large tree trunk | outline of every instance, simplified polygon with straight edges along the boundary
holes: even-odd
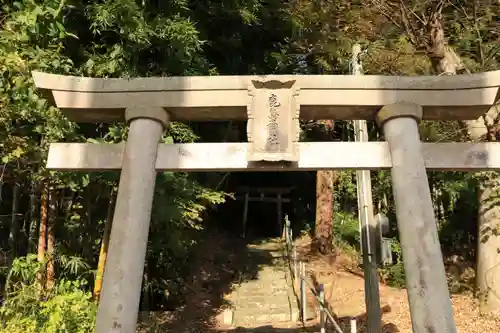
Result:
[[[334,201],[333,190],[335,175],[334,171],[330,170],[322,170],[316,172],[316,203],[315,226],[314,238],[312,244],[313,250],[323,254],[331,253],[333,246],[332,240],[333,236],[333,209]],[[327,120],[322,122],[326,128],[325,136],[324,140],[329,140],[334,131],[334,120]]]
[[[496,314],[500,313],[500,227],[499,223],[500,215],[500,206],[497,202],[498,193],[497,186],[499,179],[498,174],[494,172],[482,173],[480,178],[478,196],[478,235],[476,281],[480,302],[480,309],[482,313]],[[442,18],[440,12],[434,12],[429,22],[429,54],[436,74],[453,75],[463,66],[457,54],[444,42],[444,33],[441,22]],[[494,105],[484,116],[476,120],[464,122],[469,136],[474,141],[483,140],[496,141],[498,130],[496,126],[499,112]]]
[[[479,209],[478,215],[478,238],[477,267],[476,280],[480,304],[480,311],[485,314],[500,314],[500,256],[499,252],[500,246],[500,237],[498,236],[500,232],[500,210],[496,202],[498,197],[498,174],[494,173],[484,173],[479,188],[479,201],[478,205]]]
[[[478,204],[478,235],[476,265],[476,286],[479,299],[480,312],[484,314],[500,314],[500,212],[500,206],[498,202],[498,197],[499,193],[498,184],[500,180],[498,172],[484,172],[479,175]],[[469,129],[469,134],[473,140],[485,139],[488,141],[496,141],[498,131],[494,125],[497,120],[499,112],[494,105],[480,120],[466,122]]]
[[[333,194],[334,172],[330,170],[326,171],[317,171],[316,190],[316,216],[314,237],[313,244],[313,249],[323,254],[331,253],[332,249],[332,233],[333,227],[332,223],[333,215]]]

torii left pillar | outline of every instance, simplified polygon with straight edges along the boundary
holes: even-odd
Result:
[[[129,125],[129,132],[123,157],[123,161],[113,220],[108,256],[103,277],[103,286],[96,321],[96,333],[135,333],[136,331],[143,273],[156,177],[156,161],[159,141],[168,123],[168,113],[161,107],[149,107],[147,108],[128,108],[125,112],[126,121]]]

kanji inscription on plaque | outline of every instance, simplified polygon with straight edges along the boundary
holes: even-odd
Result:
[[[248,155],[248,160],[253,162],[262,161],[277,162],[281,161],[290,162],[297,162],[299,158],[298,144],[300,131],[299,122],[300,105],[297,100],[299,90],[296,86],[296,81],[292,80],[282,81],[277,79],[270,78],[261,80],[252,80],[249,86],[249,102],[247,107],[248,119],[247,132],[249,144]]]

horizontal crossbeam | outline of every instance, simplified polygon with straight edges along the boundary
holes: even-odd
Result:
[[[388,144],[384,142],[313,142],[309,143],[300,143],[300,160],[297,164],[273,163],[247,163],[247,143],[201,143],[179,144],[160,144],[156,164],[156,170],[162,171],[197,172],[222,171],[300,171],[330,169],[342,169],[371,170],[390,169],[392,165]],[[422,143],[426,167],[430,170],[457,171],[473,171],[500,170],[500,143]],[[50,147],[47,165],[47,169],[74,171],[93,171],[116,170],[121,169],[125,144],[56,143],[52,143]]]
[[[248,120],[249,86],[252,81],[277,80],[281,82],[294,81],[297,91],[296,101],[300,107],[300,118],[312,120],[329,119],[341,120],[374,119],[376,112],[385,105],[397,103],[410,103],[421,105],[423,109],[423,119],[434,120],[470,120],[479,118],[493,105],[498,103],[498,93],[500,85],[500,71],[481,73],[471,75],[403,77],[397,76],[365,75],[360,76],[346,75],[296,75],[240,76],[175,77],[121,79],[101,78],[90,78],[43,73],[34,71],[32,73],[35,84],[46,96],[50,102],[64,112],[69,119],[78,122],[105,122],[124,121],[124,109],[131,107],[162,107],[167,110],[172,121]]]
[[[248,202],[257,202],[276,203],[280,202],[285,203],[289,203],[291,202],[290,199],[286,198],[270,197],[250,197],[250,196],[247,198]],[[243,196],[236,196],[236,199],[239,200],[245,200],[245,197]]]
[[[238,193],[239,192],[257,193],[262,194],[260,193],[276,195],[278,194],[285,195],[291,192],[295,187],[257,187],[245,186],[241,186],[236,189]]]

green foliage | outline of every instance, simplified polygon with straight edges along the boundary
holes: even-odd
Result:
[[[86,141],[96,143],[117,143],[127,139],[127,127],[122,124],[100,125],[76,125],[55,108],[51,107],[36,93],[31,76],[32,69],[55,73],[108,77],[198,74],[208,73],[213,66],[209,65],[200,48],[205,44],[195,23],[196,16],[185,0],[163,4],[156,2],[114,1],[82,2],[58,0],[35,1],[28,0],[2,4],[2,30],[0,34],[0,130],[2,139],[0,143],[2,164],[7,167],[2,173],[10,172],[17,182],[36,181],[49,178],[61,194],[70,193],[70,199],[63,199],[60,220],[58,251],[70,253],[82,249],[87,253],[85,261],[95,264],[108,202],[102,194],[109,187],[115,187],[119,174],[111,173],[90,176],[82,173],[45,172],[43,165],[47,154],[48,143],[58,141]],[[195,238],[191,232],[202,228],[203,213],[207,206],[224,202],[224,193],[207,188],[186,174],[165,173],[158,176],[152,225],[150,259],[162,258],[156,267],[167,270],[172,258],[184,258]],[[163,137],[165,143],[197,141],[198,137],[187,124],[173,123]],[[176,279],[179,269],[172,269],[162,280]],[[69,263],[58,260],[57,265],[62,267]],[[239,9],[250,17],[243,4]],[[100,226],[92,230],[92,224]],[[172,266],[181,269],[177,264]]]
[[[403,288],[406,284],[405,279],[405,273],[400,243],[397,241],[393,241],[391,244],[393,254],[396,256],[394,264],[388,266],[381,269],[381,275],[383,280],[390,286]]]
[[[67,265],[68,270],[63,270],[63,276],[49,292],[42,292],[40,287],[36,280],[36,276],[41,273],[43,264],[38,262],[35,255],[15,259],[13,265],[5,302],[0,309],[0,333],[78,333],[89,332],[94,329],[96,310],[96,305],[89,292],[84,291],[87,281],[74,277],[76,263],[70,264],[68,259],[63,259]],[[66,272],[69,276],[74,275],[71,279],[64,278]],[[79,260],[73,259],[74,263]]]
[[[37,197],[35,205],[39,206],[39,186],[43,182],[50,179],[53,193],[58,194],[56,242],[58,282],[44,302],[39,301],[34,277],[46,263],[37,263],[33,255],[13,262],[9,278],[9,296],[1,311],[4,332],[91,332],[95,306],[86,291],[90,289],[80,278],[88,275],[88,267],[95,267],[110,198],[109,189],[116,189],[119,173],[96,174],[49,172],[44,168],[49,142],[73,142],[116,143],[126,140],[128,132],[124,124],[75,124],[53,107],[35,89],[31,75],[33,70],[64,74],[103,77],[286,73],[348,73],[351,44],[358,41],[368,49],[362,60],[366,74],[405,75],[431,74],[430,62],[414,40],[419,31],[405,31],[405,24],[396,25],[401,11],[393,10],[389,19],[370,1],[266,1],[260,0],[190,1],[184,0],[162,1],[107,0],[91,1],[59,0],[22,0],[1,2],[0,26],[0,183],[6,188],[18,183],[23,189],[23,221],[37,227],[36,218],[27,215],[29,195]],[[180,299],[191,250],[200,234],[208,207],[224,202],[226,194],[217,187],[225,176],[217,174],[205,178],[179,173],[158,174],[146,265],[148,281],[143,288],[151,293]],[[496,172],[472,176],[458,173],[429,173],[444,254],[459,252],[473,261],[474,254],[478,182],[497,177]],[[451,1],[443,11],[446,36],[471,72],[499,68],[500,54],[497,37],[500,31],[497,16],[499,5],[480,1],[470,3]],[[334,228],[340,245],[351,250],[359,247],[355,172],[339,170],[336,174]],[[372,172],[373,196],[376,208],[390,216],[397,263],[384,270],[388,283],[403,286],[404,272],[400,252],[389,171]],[[463,141],[466,134],[458,124],[450,122],[423,122],[420,135],[427,141]],[[193,129],[206,125],[173,123],[163,136],[163,143],[221,139],[218,134],[198,135]],[[352,137],[352,126],[345,122],[335,122],[335,139],[347,140]],[[325,130],[325,126],[316,123],[303,125],[304,140]],[[416,15],[410,15],[412,20],[426,10],[428,2],[410,1]],[[2,199],[0,207],[10,217],[11,198]],[[377,127],[369,123],[371,140],[381,140]],[[26,238],[29,244],[36,242],[36,232]],[[306,177],[304,183],[310,187],[310,179]],[[0,248],[5,246],[0,236]]]
[[[333,240],[335,248],[349,257],[353,259],[359,260],[360,256],[360,237],[359,222],[356,215],[348,212],[336,211],[333,218],[333,232],[334,236]]]
[[[341,243],[345,243],[344,245],[351,247],[358,250],[360,249],[360,237],[359,222],[357,216],[350,213],[340,212],[334,212],[333,225],[335,237],[337,242]]]

